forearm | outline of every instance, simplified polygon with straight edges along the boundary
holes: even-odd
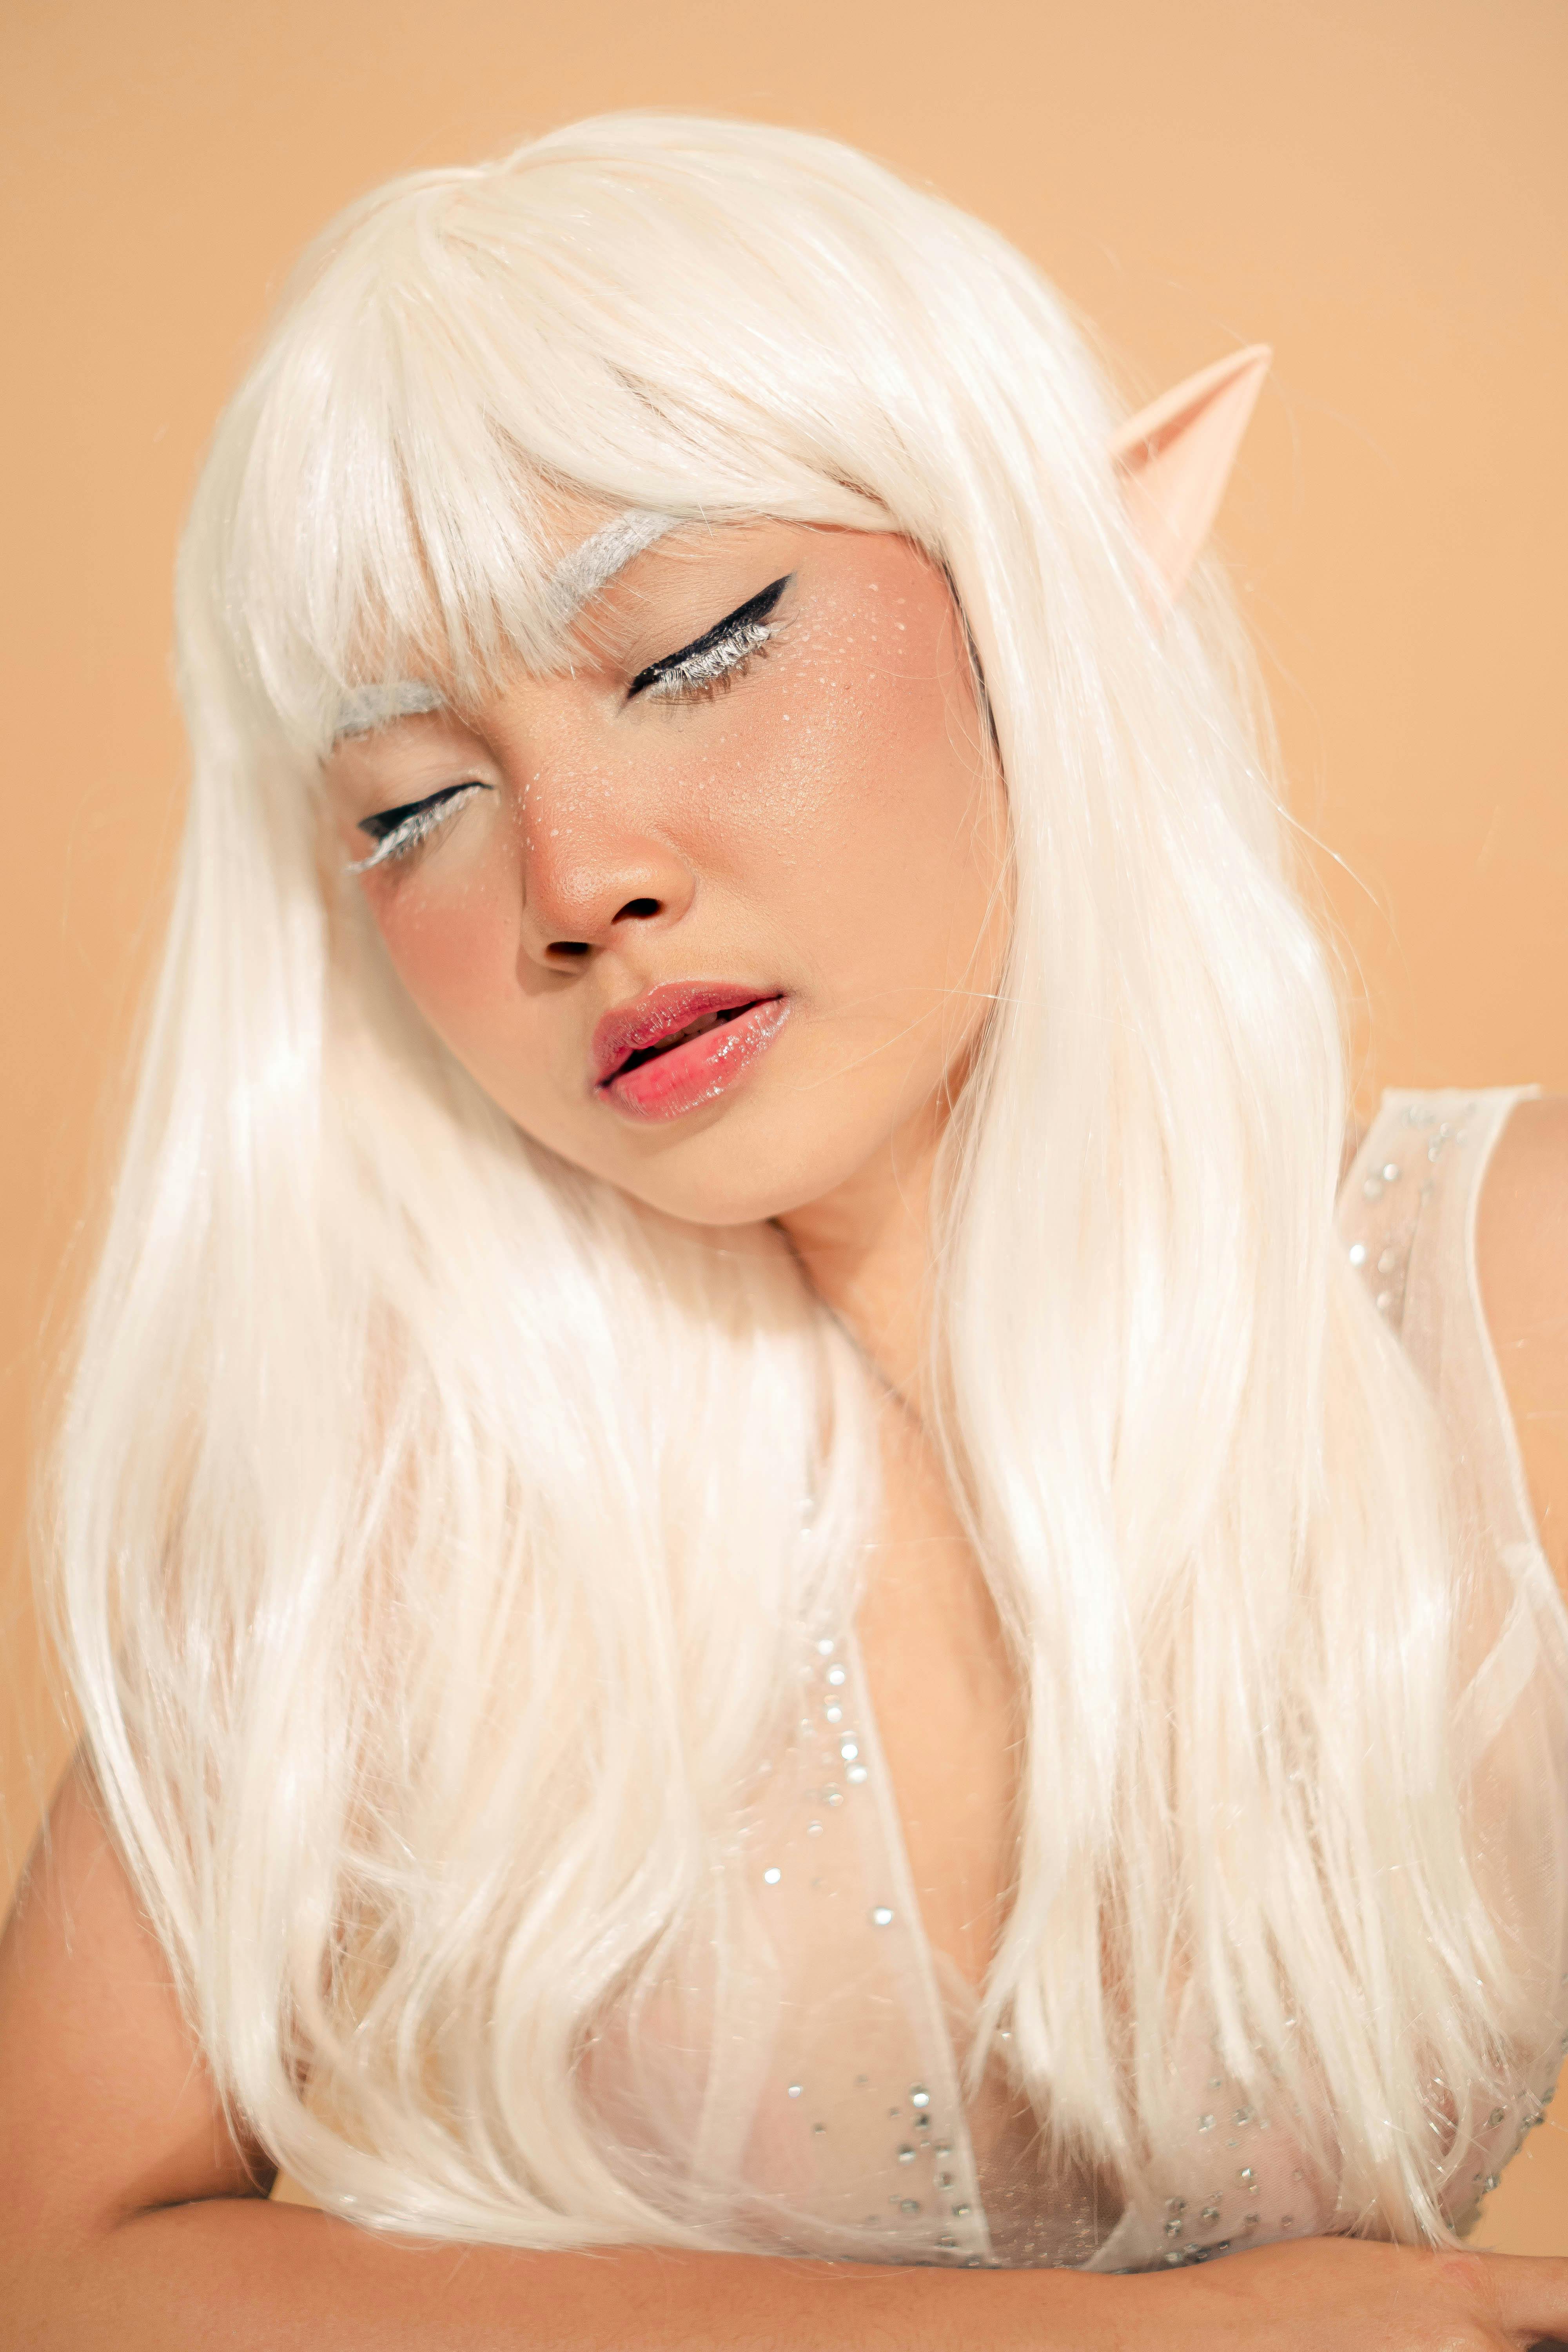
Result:
[[[247,2200],[206,2201],[142,2214],[86,2244],[26,2257],[0,2282],[10,2314],[0,2341],[38,2352],[854,2352],[893,2346],[905,2352],[1123,2352],[1122,2282],[1061,2272],[956,2272],[626,2248],[574,2254],[396,2243],[309,2210]]]

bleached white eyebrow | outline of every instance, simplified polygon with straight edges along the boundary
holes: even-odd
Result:
[[[334,731],[334,741],[365,734],[404,718],[429,713],[443,707],[443,698],[434,687],[423,681],[407,680],[360,687],[347,695],[340,708]]]
[[[614,516],[561,560],[546,583],[545,598],[551,619],[563,628],[619,572],[664,536],[681,526],[678,518],[650,510],[630,509]],[[334,742],[366,734],[404,718],[429,713],[444,707],[442,696],[424,681],[408,680],[361,687],[344,697],[332,734]]]
[[[546,596],[552,618],[559,625],[563,625],[621,570],[670,531],[680,527],[678,518],[654,511],[631,509],[613,517],[558,562],[547,584]]]

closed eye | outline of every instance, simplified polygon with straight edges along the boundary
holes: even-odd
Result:
[[[628,699],[641,695],[648,698],[671,698],[705,693],[748,662],[776,634],[771,618],[793,575],[784,575],[745,602],[693,641],[636,674],[627,689]]]
[[[476,793],[491,791],[493,787],[472,779],[444,788],[418,801],[378,812],[359,820],[357,828],[375,845],[370,855],[349,865],[347,871],[358,874],[406,856]]]

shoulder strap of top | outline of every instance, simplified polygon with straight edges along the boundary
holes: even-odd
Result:
[[[1475,1234],[1478,1204],[1491,1153],[1516,1103],[1539,1089],[1518,1087],[1470,1091],[1386,1092],[1342,1189],[1338,1222],[1352,1264],[1436,1401],[1447,1438],[1468,1477],[1494,1544],[1537,1546],[1536,1529],[1512,1417],[1484,1315],[1476,1265]]]

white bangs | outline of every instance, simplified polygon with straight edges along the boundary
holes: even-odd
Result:
[[[223,509],[216,590],[239,676],[259,689],[291,739],[319,749],[345,695],[368,684],[440,672],[461,701],[512,665],[544,670],[560,659],[564,614],[552,583],[571,542],[563,500],[699,521],[760,514],[930,537],[932,523],[896,426],[900,413],[928,395],[899,330],[900,289],[889,283],[880,318],[849,298],[856,222],[843,219],[840,266],[805,282],[773,265],[768,223],[781,174],[758,172],[750,211],[725,173],[695,184],[670,127],[672,157],[653,149],[584,178],[584,132],[544,143],[487,173],[426,175],[394,184],[328,236],[303,267],[303,291],[226,421],[192,525],[199,541],[210,504]],[[858,479],[866,452],[880,439],[894,462],[878,490]],[[889,490],[910,510],[889,516]]]

